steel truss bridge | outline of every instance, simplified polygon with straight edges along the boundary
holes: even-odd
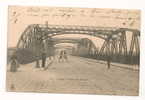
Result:
[[[85,54],[92,55],[89,57],[95,57],[96,59],[100,59],[104,60],[106,57],[110,56],[115,59],[120,57],[120,59],[134,60],[138,60],[138,64],[139,62],[139,58],[140,50],[139,43],[140,31],[136,29],[123,28],[105,27],[84,26],[80,26],[62,25],[50,25],[32,24],[27,27],[22,34],[17,44],[17,50],[25,50],[30,52],[34,54],[33,55],[37,56],[41,56],[42,51],[43,52],[47,52],[49,56],[49,54],[53,54],[54,48],[55,50],[54,45],[58,43],[77,43],[78,45],[78,50],[73,50],[75,51],[75,55],[77,55],[76,52],[77,51],[79,50],[79,47],[83,46],[87,48],[88,49],[88,53]],[[53,38],[53,37],[58,35],[62,35],[65,34],[81,34],[88,35],[103,39],[104,41],[103,45],[99,49],[95,47],[94,43],[90,40],[85,38],[86,39],[77,39],[79,40],[73,39],[62,39],[58,40]],[[127,47],[127,40],[126,38],[127,32],[132,32],[132,36],[130,45],[129,46],[129,50]]]

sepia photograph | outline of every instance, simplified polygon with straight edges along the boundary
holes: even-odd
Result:
[[[141,11],[136,9],[122,9],[100,8],[86,8],[64,7],[31,6],[8,6],[8,26],[7,53],[6,86],[6,90],[9,92],[26,92],[49,93],[83,94],[104,95],[134,96],[139,96],[139,82],[140,60],[140,15]]]

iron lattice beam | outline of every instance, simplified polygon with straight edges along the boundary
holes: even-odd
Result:
[[[129,51],[129,55],[132,56],[134,51],[136,52],[136,55],[139,55],[139,38],[140,34],[139,30],[134,29],[122,28],[110,28],[106,27],[102,28],[103,27],[99,27],[75,26],[67,26],[51,25],[47,25],[47,27],[42,26],[37,24],[32,24],[34,25],[29,25],[24,31],[21,36],[18,42],[17,47],[18,48],[28,49],[34,52],[38,55],[39,55],[39,53],[43,51],[45,43],[42,41],[46,41],[48,42],[53,36],[65,34],[84,34],[96,37],[98,37],[104,40],[104,42],[99,52],[98,50],[94,44],[93,45],[92,41],[88,41],[89,54],[91,52],[92,48],[96,50],[98,55],[116,55],[121,54],[125,56],[128,55],[127,46],[126,36],[126,32],[129,31],[133,33],[130,47]]]

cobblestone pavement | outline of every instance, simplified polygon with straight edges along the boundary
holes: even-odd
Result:
[[[91,60],[86,60],[82,58],[71,56],[70,56],[68,62],[59,62],[55,59],[52,64],[47,64],[49,65],[47,70],[43,70],[42,68],[35,68],[35,62],[30,64],[22,65],[20,67],[16,73],[9,72],[9,68],[8,67],[7,74],[7,82],[6,87],[7,85],[7,91],[32,92],[36,92],[63,93],[68,93],[99,94],[122,95],[138,95],[139,81],[139,72],[138,70],[134,70],[124,69],[119,67],[111,66],[111,69],[108,70],[106,64],[96,63],[90,59]],[[47,63],[49,62],[48,60]]]

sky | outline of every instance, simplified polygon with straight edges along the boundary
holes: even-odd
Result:
[[[47,22],[46,21],[51,25],[71,25],[86,26],[105,27],[111,27],[124,28],[139,29],[140,31],[140,11],[138,10],[117,9],[108,9],[88,8],[70,8],[54,7],[56,8],[50,7],[44,7],[18,6],[9,6],[8,13],[9,13],[8,18],[8,47],[14,47],[16,46],[19,39],[26,27],[27,27],[31,24],[44,24]],[[95,45],[99,47],[103,43],[102,40],[91,36],[86,36],[90,39],[95,43]],[[72,36],[76,38],[83,37],[87,37],[83,35],[62,35],[62,37],[70,37]],[[127,39],[129,40],[131,36],[128,35]]]

